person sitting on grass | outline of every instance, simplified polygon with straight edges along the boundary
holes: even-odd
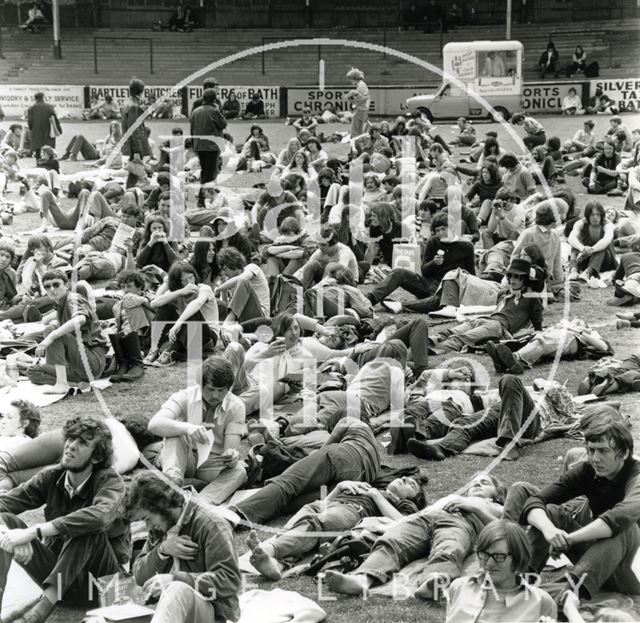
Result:
[[[503,339],[513,335],[531,323],[535,331],[542,331],[543,305],[538,294],[529,290],[529,282],[531,270],[531,263],[520,258],[511,261],[506,274],[509,285],[499,293],[495,311],[490,315],[467,321],[453,328],[442,332],[433,339],[433,350],[439,354],[474,347],[478,344],[491,339]]]
[[[230,298],[226,304],[227,311],[225,320],[227,323],[242,322],[262,317],[270,317],[270,292],[266,276],[260,267],[252,263],[247,263],[246,259],[237,249],[228,247],[222,249],[217,256],[218,265],[226,280],[214,290],[214,294],[228,293]]]
[[[638,480],[640,473],[640,462],[633,457],[634,440],[626,424],[611,417],[584,417],[579,424],[585,441],[587,461],[580,461],[558,479],[541,490],[527,482],[514,483],[509,489],[505,503],[503,516],[529,527],[527,535],[532,552],[529,569],[535,573],[541,572],[549,556],[567,555],[573,564],[559,581],[540,585],[559,603],[566,591],[575,592],[579,598],[590,599],[603,589],[633,595],[640,593],[640,584],[633,568],[640,541],[638,491]],[[576,512],[574,500],[578,502],[578,507],[591,512]]]
[[[178,244],[174,241],[169,242],[168,238],[169,230],[169,223],[162,217],[157,215],[146,218],[145,229],[136,254],[136,264],[138,268],[144,268],[145,266],[154,265],[163,270],[168,271],[173,263],[178,260]]]
[[[263,577],[273,581],[281,579],[283,571],[290,567],[292,563],[317,547],[322,540],[318,533],[326,531],[331,533],[350,530],[361,520],[367,517],[385,517],[397,521],[422,509],[425,505],[425,496],[419,481],[410,477],[395,478],[383,491],[367,483],[355,481],[345,481],[338,483],[325,499],[305,505],[287,524],[285,531],[261,543],[255,530],[251,531],[246,542],[251,552],[250,562]]]
[[[211,504],[223,504],[246,480],[245,464],[239,461],[239,451],[245,418],[245,408],[241,400],[230,392],[235,380],[231,364],[222,357],[211,356],[202,363],[202,382],[175,393],[165,402],[149,422],[148,427],[151,433],[163,438],[162,447],[155,464],[168,478],[179,486],[183,486],[185,477],[195,477],[208,485],[199,493]],[[212,438],[213,442],[204,462],[199,462],[199,454],[203,448],[208,448]]]
[[[617,393],[636,392],[640,391],[640,356],[632,354],[624,359],[618,359],[614,357],[604,357],[591,367],[586,377],[581,380],[578,386],[577,395],[593,394],[597,396],[602,396]]]
[[[211,506],[197,503],[188,494],[168,485],[157,474],[143,470],[133,480],[126,502],[127,514],[131,519],[144,521],[148,529],[148,536],[141,552],[133,563],[132,572],[137,584],[142,586],[146,598],[152,600],[159,598],[151,623],[191,623],[236,622],[240,616],[238,596],[241,590],[241,576],[231,530],[228,524]]]
[[[158,335],[152,335],[151,346],[144,363],[164,367],[172,366],[179,360],[186,360],[188,355],[189,333],[188,322],[196,322],[201,328],[201,353],[205,356],[213,352],[217,338],[215,331],[218,323],[218,306],[211,287],[202,283],[197,284],[197,272],[187,261],[179,260],[171,266],[166,280],[158,290],[150,305],[156,312],[155,321],[160,328]],[[168,344],[162,353],[159,352],[159,346],[168,339]]]
[[[446,623],[455,623],[459,621],[474,621],[478,623],[511,623],[517,621],[556,621],[557,608],[551,596],[539,586],[526,582],[526,576],[533,553],[527,538],[527,533],[522,527],[511,521],[501,519],[492,522],[483,528],[478,536],[475,549],[481,568],[481,573],[456,579],[449,588]]]
[[[109,335],[116,363],[116,372],[110,375],[111,382],[126,382],[138,380],[144,376],[144,370],[141,346],[141,339],[143,331],[147,338],[155,313],[151,306],[149,297],[145,295],[145,282],[143,277],[140,273],[133,271],[127,271],[120,274],[117,281],[118,286],[124,293],[123,298],[114,305],[113,310],[116,327],[116,332]]]
[[[39,408],[31,402],[19,399],[20,400],[12,400],[8,405],[4,406],[0,415],[0,455],[3,456],[14,451],[25,442],[38,436],[40,431],[41,415]]]
[[[407,564],[428,554],[428,558],[421,575],[424,579],[414,596],[426,600],[439,600],[442,596],[442,591],[453,581],[462,575],[463,564],[466,558],[472,551],[479,534],[487,524],[500,517],[507,488],[491,474],[479,473],[471,481],[467,489],[460,494],[448,495],[402,521],[397,522],[385,530],[384,534],[376,539],[371,552],[361,565],[352,572],[345,574],[330,570],[325,573],[325,579],[331,590],[338,593],[364,596],[373,585],[387,582]]]
[[[32,623],[45,623],[60,598],[77,605],[98,602],[89,590],[91,579],[121,572],[129,561],[131,540],[129,524],[123,520],[122,514],[125,492],[124,482],[111,466],[113,455],[112,435],[104,422],[88,414],[69,418],[64,427],[64,448],[59,464],[43,470],[16,488],[0,495],[0,520],[4,527],[0,540],[0,599],[4,595],[10,566],[13,560],[23,567],[44,590],[37,601],[12,614],[10,618]],[[28,510],[36,510],[43,506],[46,520],[29,526],[17,516]]]
[[[105,367],[107,346],[96,314],[85,297],[76,292],[71,292],[69,282],[65,273],[57,269],[46,271],[42,277],[43,287],[54,304],[54,309],[41,319],[46,326],[44,339],[35,350],[36,357],[45,357],[46,363],[34,363],[27,369],[26,374],[31,382],[38,385],[54,385],[44,393],[65,394],[70,390],[70,383],[90,382],[100,378]]]

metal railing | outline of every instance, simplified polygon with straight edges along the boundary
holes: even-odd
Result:
[[[99,74],[98,61],[98,41],[102,40],[107,41],[146,41],[149,46],[149,68],[150,74],[154,74],[154,52],[153,39],[149,37],[129,37],[107,36],[98,36],[93,38],[94,42],[94,73]]]

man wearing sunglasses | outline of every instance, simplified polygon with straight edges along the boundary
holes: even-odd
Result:
[[[27,375],[34,384],[54,386],[46,393],[68,393],[71,383],[87,382],[99,378],[104,369],[107,349],[106,340],[100,328],[96,314],[85,297],[76,292],[70,292],[68,279],[65,273],[56,269],[46,271],[42,278],[43,287],[54,304],[54,309],[43,317],[42,321],[46,326],[45,337],[35,350],[36,357],[45,357],[46,363],[36,363],[27,368]]]

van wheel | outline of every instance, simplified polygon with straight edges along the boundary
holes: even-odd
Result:
[[[508,120],[510,116],[508,110],[503,107],[497,106],[499,107],[495,107],[495,111],[492,115],[492,119],[496,122],[500,122]]]
[[[429,122],[433,122],[433,116],[429,109],[425,108],[418,108],[419,112],[425,115]]]

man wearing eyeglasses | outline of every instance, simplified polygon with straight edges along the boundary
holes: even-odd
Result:
[[[43,288],[54,303],[54,309],[43,317],[42,321],[46,326],[45,337],[35,350],[36,357],[45,357],[46,364],[36,363],[27,368],[27,376],[36,385],[53,385],[46,393],[65,394],[70,390],[70,383],[87,382],[99,378],[104,370],[107,350],[107,342],[101,330],[96,314],[85,297],[76,292],[70,292],[68,279],[65,273],[56,269],[46,271],[42,278]]]

